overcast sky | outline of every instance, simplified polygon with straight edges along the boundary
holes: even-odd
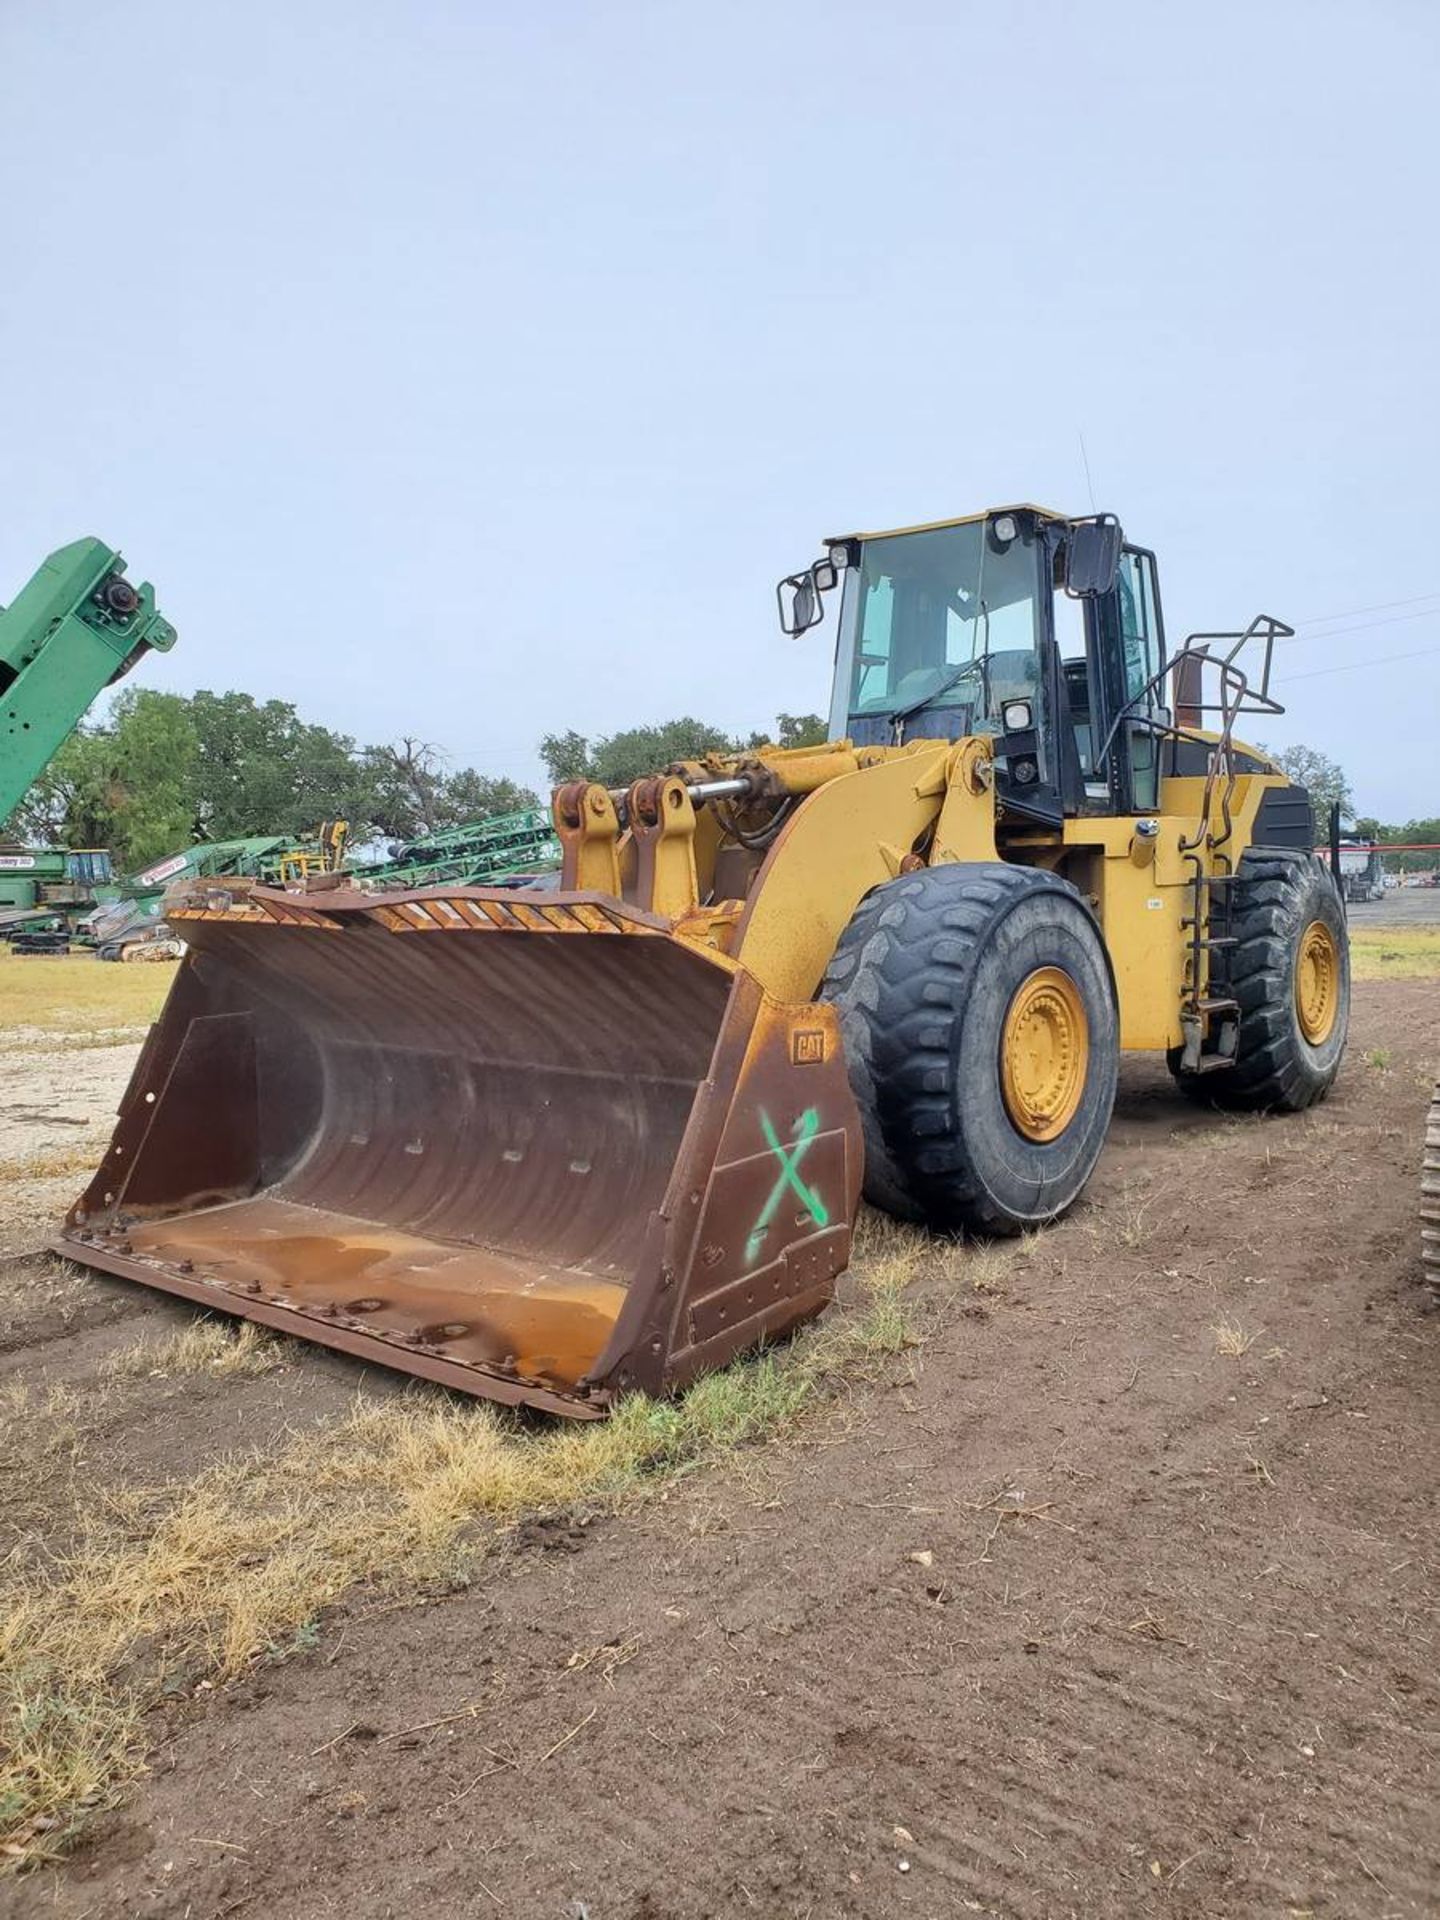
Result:
[[[1279,660],[1288,716],[1259,730],[1275,745],[1301,739],[1343,759],[1362,810],[1393,820],[1440,811],[1440,467],[1435,249],[1440,182],[1440,11],[1428,0],[1226,5],[853,4],[318,0],[199,6],[193,0],[0,0],[1,601],[49,550],[84,531],[120,545],[181,631],[178,647],[141,668],[147,686],[246,688],[370,741],[413,732],[486,771],[539,781],[536,739],[551,728],[597,733],[686,711],[739,730],[827,704],[830,629],[790,642],[775,626],[773,585],[833,530],[906,524],[1021,498],[1082,512],[1095,500],[1158,553],[1170,636],[1273,612],[1302,627]]]

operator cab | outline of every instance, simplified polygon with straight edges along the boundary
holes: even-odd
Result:
[[[1146,812],[1158,807],[1160,732],[1170,719],[1162,703],[1164,640],[1154,555],[1126,544],[1113,515],[1075,520],[1025,505],[891,533],[851,535],[828,542],[826,559],[780,585],[782,626],[800,632],[823,616],[823,594],[843,579],[829,737],[874,746],[981,734],[994,736],[997,790],[1008,810],[1050,824],[1072,815]]]

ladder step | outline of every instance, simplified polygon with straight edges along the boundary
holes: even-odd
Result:
[[[1238,937],[1234,936],[1205,937],[1191,944],[1207,949],[1220,949],[1234,947],[1240,943]]]
[[[1193,1071],[1202,1074],[1227,1069],[1235,1066],[1235,1058],[1234,1054],[1202,1053]]]
[[[1199,998],[1189,1004],[1189,1010],[1197,1014],[1204,1015],[1223,1012],[1239,1012],[1238,1002],[1228,996]]]

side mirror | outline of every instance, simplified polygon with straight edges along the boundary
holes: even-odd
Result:
[[[778,584],[777,593],[781,629],[788,635],[797,635],[817,624],[822,612],[809,572],[785,578]]]
[[[1095,519],[1074,524],[1070,529],[1066,550],[1065,588],[1074,597],[1100,597],[1113,590],[1121,556],[1123,533],[1118,520],[1112,515],[1099,515]]]
[[[822,595],[834,588],[838,580],[838,570],[828,558],[816,561],[810,569],[784,579],[776,586],[781,629],[788,635],[797,635],[818,624],[824,618]]]

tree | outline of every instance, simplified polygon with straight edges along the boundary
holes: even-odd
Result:
[[[708,754],[734,751],[735,741],[722,730],[687,715],[664,723],[625,730],[596,741],[590,777],[611,788],[625,787],[639,777],[659,772],[675,761],[702,759]]]
[[[572,729],[561,735],[546,735],[539,747],[554,786],[575,779],[587,779],[614,788],[626,787],[636,778],[660,772],[675,761],[700,759],[710,753],[734,751],[737,743],[721,729],[688,716],[599,737],[593,743]]]
[[[689,716],[626,730],[591,741],[574,730],[544,736],[538,747],[554,787],[576,779],[596,781],[613,788],[628,786],[635,778],[660,772],[676,761],[699,760],[715,753],[732,754],[769,745],[796,747],[823,743],[828,737],[827,723],[816,714],[792,715],[778,714],[775,733],[753,732],[744,740],[729,735],[722,729]]]
[[[189,702],[198,740],[197,793],[197,830],[202,839],[226,839],[265,834],[302,835],[327,817],[366,821],[373,803],[373,781],[352,739],[301,719],[292,704],[272,699],[259,704],[247,693],[198,691]]]
[[[121,871],[132,871],[188,842],[194,833],[196,744],[187,701],[180,696],[132,687],[119,694],[105,723],[77,730],[63,744],[15,813],[10,831],[31,844],[110,848]]]
[[[134,871],[186,844],[194,834],[197,810],[198,741],[188,701],[181,696],[139,688],[120,693],[113,706],[109,726],[111,773],[108,795],[113,822],[107,841],[122,871]]]
[[[370,827],[383,836],[403,841],[437,830],[439,802],[444,776],[438,748],[405,735],[396,743],[367,747],[362,758],[371,781]]]
[[[367,747],[362,757],[371,782],[371,798],[366,818],[370,831],[402,843],[467,822],[538,806],[536,794],[507,778],[490,778],[469,767],[447,774],[443,754],[434,746],[406,736],[392,745]]]
[[[289,701],[256,699],[247,692],[202,690],[190,697],[129,687],[116,697],[105,720],[76,730],[26,796],[9,829],[28,843],[110,847],[120,872],[132,872],[194,841],[310,834],[326,819],[348,819],[355,845],[376,837],[404,843],[461,824],[538,806],[535,792],[507,777],[487,776],[471,766],[451,770],[440,747],[414,736],[360,748],[351,737],[302,718]],[[572,729],[544,737],[540,749],[553,785],[584,777],[618,789],[673,764],[773,745],[796,747],[825,741],[826,725],[818,714],[778,714],[774,733],[739,738],[690,715],[590,739]]]
[[[63,744],[4,826],[5,836],[33,846],[110,847],[113,821],[111,743],[103,729],[81,729],[72,734]]]
[[[1351,821],[1354,817],[1354,802],[1348,779],[1339,763],[1318,750],[1301,744],[1276,750],[1261,746],[1259,750],[1272,760],[1293,780],[1308,790],[1314,809],[1317,831],[1324,834],[1333,803],[1339,802],[1342,820]]]
[[[472,768],[462,768],[446,780],[443,795],[443,824],[451,826],[539,807],[539,798],[533,790],[519,785],[508,778],[485,776]]]
[[[571,728],[562,734],[548,734],[542,738],[539,747],[540,756],[545,763],[552,787],[558,787],[574,780],[592,778],[590,744],[586,738]]]
[[[1375,831],[1366,836],[1381,843],[1408,843],[1423,847],[1440,845],[1440,818],[1432,817],[1409,820],[1402,824],[1385,824],[1369,821],[1357,824],[1357,828],[1374,827]],[[1414,852],[1387,856],[1387,865],[1394,871],[1430,871],[1435,867],[1437,856],[1432,852]]]
[[[825,744],[830,738],[828,723],[822,716],[815,714],[794,715],[782,712],[776,716],[776,730],[772,734],[752,733],[746,745],[753,748],[771,744],[786,748],[798,748]]]

